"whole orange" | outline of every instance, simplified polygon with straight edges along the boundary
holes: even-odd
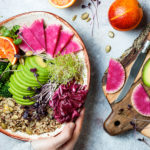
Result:
[[[133,29],[137,27],[141,21],[143,16],[143,11],[138,1],[136,0],[116,0],[111,6],[108,13],[108,17],[111,24],[116,30],[124,31],[128,31]]]

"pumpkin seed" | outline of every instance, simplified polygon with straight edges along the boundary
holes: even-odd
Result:
[[[72,19],[72,21],[75,21],[77,17],[77,15],[75,15]]]
[[[11,107],[9,107],[9,111],[12,112],[13,112],[13,108]]]
[[[18,116],[17,115],[13,115],[12,118],[13,120],[17,120],[18,118]]]
[[[32,134],[32,131],[28,128],[26,128],[26,133],[30,135]]]
[[[106,53],[109,53],[111,50],[111,46],[109,45],[107,45],[105,49]]]
[[[87,22],[91,21],[91,20],[90,16],[89,18],[87,18],[86,22],[87,20]]]
[[[25,55],[28,56],[32,56],[33,54],[33,52],[31,51],[27,51]]]
[[[110,31],[109,30],[108,35],[110,38],[114,38],[115,35],[114,32]]]
[[[24,65],[24,58],[20,58],[19,61],[20,64]]]
[[[12,65],[12,70],[16,70],[18,65]]]
[[[4,130],[5,129],[7,128],[6,124],[2,123],[1,122],[1,126]]]
[[[81,17],[82,20],[86,20],[89,16],[90,15],[86,12],[82,14]]]

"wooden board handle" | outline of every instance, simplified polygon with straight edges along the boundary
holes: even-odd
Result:
[[[111,113],[110,115],[104,123],[104,128],[109,134],[113,136],[116,135],[120,134],[126,131],[132,130],[133,128],[133,127],[130,122],[132,121],[132,119],[128,119],[124,118],[123,117],[120,113],[124,113],[123,111],[125,110],[121,109],[119,110],[121,111],[116,112],[116,111]]]

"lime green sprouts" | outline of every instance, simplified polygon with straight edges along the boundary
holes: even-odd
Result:
[[[83,66],[82,63],[79,59],[77,55],[72,54],[68,54],[63,56],[62,55],[58,56],[55,58],[51,60],[48,60],[48,61],[50,68],[50,80],[53,82],[57,82],[59,84],[66,84],[66,83],[74,78],[77,80],[79,80],[81,71]]]

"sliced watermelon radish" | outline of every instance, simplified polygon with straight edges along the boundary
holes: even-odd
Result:
[[[73,52],[77,52],[83,49],[83,48],[79,42],[77,41],[71,40],[63,50],[61,53],[63,55],[68,54]]]
[[[23,41],[22,44],[19,45],[20,49],[24,51],[24,52],[29,51],[33,51],[34,54],[39,54],[45,51],[45,50],[36,38],[32,33],[30,29],[28,27],[24,26],[24,27],[20,29],[20,39],[21,37]]]
[[[150,117],[150,99],[143,86],[141,85],[143,84],[139,84],[134,88],[131,98],[132,104],[134,108],[135,108],[137,112],[144,116],[146,116]]]
[[[57,54],[61,53],[61,52],[63,49],[69,42],[73,36],[73,33],[66,31],[62,30],[60,34],[59,40],[56,48],[54,56],[55,55],[56,57]]]
[[[113,59],[111,59],[109,63],[109,65],[107,77],[106,92],[109,93],[114,93],[118,91],[123,87],[125,80],[125,71],[123,67],[120,62],[117,61]]]
[[[34,21],[30,28],[30,29],[33,34],[43,47],[45,49],[46,49],[45,40],[45,34],[44,27],[44,23],[43,18],[42,20],[38,20]]]
[[[61,26],[62,25],[51,25],[47,27],[45,31],[46,39],[46,44],[47,54],[49,54],[52,58],[54,55],[54,54],[58,40],[60,34]]]

